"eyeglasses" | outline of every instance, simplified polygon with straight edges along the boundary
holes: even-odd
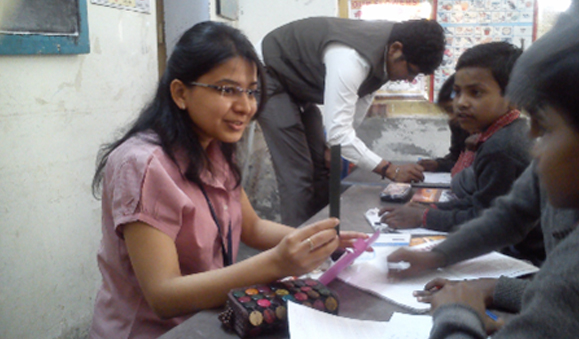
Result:
[[[208,88],[213,89],[221,93],[222,96],[231,97],[241,97],[242,93],[246,93],[249,99],[257,100],[259,98],[261,91],[258,89],[245,89],[241,87],[237,86],[226,85],[224,86],[208,84],[196,82],[190,82],[189,85],[204,87]]]

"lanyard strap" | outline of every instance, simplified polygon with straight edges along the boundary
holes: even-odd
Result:
[[[206,200],[210,210],[213,219],[218,229],[219,236],[221,243],[223,262],[224,268],[232,264],[232,256],[231,252],[232,246],[231,221],[229,221],[227,237],[227,249],[223,240],[222,229],[212,204],[203,186],[199,185],[200,188]]]

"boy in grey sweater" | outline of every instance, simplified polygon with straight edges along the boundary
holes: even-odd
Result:
[[[398,279],[402,279],[419,274],[425,271],[447,266],[516,244],[526,237],[536,226],[539,220],[544,237],[545,248],[547,255],[569,234],[574,230],[576,224],[579,220],[579,211],[571,209],[556,209],[548,203],[546,193],[540,186],[538,177],[535,168],[537,163],[533,162],[514,183],[511,191],[508,195],[498,198],[493,205],[479,217],[463,225],[460,230],[450,236],[430,252],[418,252],[402,249],[395,252],[388,257],[389,262],[405,261],[412,265],[408,270],[390,272],[388,276]],[[530,280],[503,277],[499,279],[481,279],[474,284],[483,289],[489,306],[500,308],[513,312],[519,312],[523,292]]]
[[[532,118],[533,135],[541,138],[534,150],[537,174],[550,204],[555,207],[579,210],[579,178],[576,174],[576,169],[579,164],[579,103],[576,99],[579,92],[579,22],[577,18],[577,2],[571,8],[550,33],[530,48],[517,65],[513,73],[513,81],[509,86],[509,95],[517,103],[528,110]],[[492,337],[495,338],[575,338],[579,332],[579,310],[576,306],[579,302],[579,262],[577,258],[577,248],[579,244],[579,229],[575,228],[549,252],[546,262],[524,291],[519,314]],[[452,283],[445,281],[435,281],[426,285],[426,290],[437,286],[437,292],[421,297],[432,303],[434,323],[430,338],[486,338],[488,330],[496,325],[485,314],[485,293],[468,282]],[[563,231],[559,236],[564,236],[567,230],[564,224],[561,229],[551,228]]]

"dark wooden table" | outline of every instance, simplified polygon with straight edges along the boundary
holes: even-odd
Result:
[[[388,321],[393,312],[409,312],[404,309],[368,293],[355,288],[340,281],[336,280],[329,284],[330,288],[337,292],[340,297],[340,316],[366,320]],[[341,230],[352,230],[370,233],[374,231],[365,219],[364,214],[369,208],[387,205],[379,200],[379,194],[387,183],[365,185],[358,182],[349,186],[341,196]],[[225,331],[217,317],[222,309],[214,309],[199,312],[183,323],[162,336],[161,339],[193,338],[238,338],[237,334]],[[308,224],[328,217],[330,208],[326,207],[304,223]],[[260,336],[260,338],[288,338],[283,332],[267,336]]]

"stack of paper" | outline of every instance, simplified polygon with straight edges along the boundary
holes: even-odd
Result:
[[[447,172],[423,172],[424,176],[423,182],[411,184],[416,187],[439,187],[443,188],[446,187],[450,187],[451,181],[451,174]]]
[[[322,312],[293,302],[288,302],[288,311],[289,331],[291,339],[309,339],[313,338],[324,339],[380,338],[399,339],[419,339],[428,338],[432,324],[431,317],[422,315],[411,315],[399,313],[394,313],[389,322],[384,322],[361,320],[354,319],[337,316]]]

